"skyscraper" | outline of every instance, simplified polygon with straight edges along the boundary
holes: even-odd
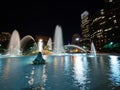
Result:
[[[90,29],[89,25],[90,27],[89,23],[90,25],[89,20],[89,12],[88,11],[84,11],[81,15],[81,23],[82,37],[82,42],[84,46],[89,47],[91,46],[89,46],[90,44]]]
[[[108,52],[120,52],[120,34],[119,36],[120,32],[120,0],[104,0],[105,2],[105,8],[100,10],[100,11],[94,13],[94,16],[91,16],[90,26],[91,36],[91,40],[93,40],[95,44],[97,51]]]

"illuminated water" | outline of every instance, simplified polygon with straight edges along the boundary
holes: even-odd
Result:
[[[8,47],[8,50],[6,54],[5,53],[6,57],[13,57],[20,56],[26,53],[24,52],[27,52],[28,48],[31,49],[32,48],[31,52],[28,53],[32,53],[32,52],[37,50],[36,46],[37,48],[37,45],[34,39],[31,35],[28,35],[24,36],[21,40],[20,37],[19,32],[16,30],[15,29],[12,33]],[[32,43],[33,41],[33,45]]]
[[[55,54],[59,54],[65,52],[64,50],[63,43],[63,35],[61,26],[57,25],[55,29],[54,37],[53,48],[53,53]]]
[[[8,50],[7,54],[10,55],[17,56],[15,55],[20,55],[21,54],[20,49],[20,39],[19,32],[16,30],[15,29],[12,33],[9,44],[8,49]]]
[[[60,56],[56,56],[52,55],[53,56],[48,56],[46,60],[47,64],[43,65],[33,65],[31,64],[33,60],[34,60],[36,56],[29,56],[5,58],[0,58],[0,90],[32,90],[32,89],[29,88],[34,88],[33,90],[115,90],[116,87],[120,86],[120,56],[110,55],[109,56],[105,55],[100,55],[95,58],[96,57],[86,57],[86,55],[79,54],[69,55],[65,54],[67,55]],[[42,88],[40,89],[34,89],[36,88]]]
[[[91,44],[91,48],[90,55],[95,56],[96,56],[96,51],[93,41]]]
[[[53,39],[49,38],[47,43],[48,49],[49,50],[53,51],[52,50],[52,40]]]
[[[32,41],[34,44],[35,45],[37,46],[37,44],[34,39],[31,35],[27,35],[23,37],[20,41],[21,46],[22,54],[26,51],[26,48],[33,47],[32,45],[28,45],[32,43],[28,43]],[[36,47],[36,49],[37,49],[37,48]]]

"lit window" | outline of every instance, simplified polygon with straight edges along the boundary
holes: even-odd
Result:
[[[116,20],[112,21],[114,22],[114,24],[118,22]]]
[[[112,19],[110,16],[109,19]]]
[[[102,8],[100,13],[103,14],[104,14],[104,8],[103,10]]]
[[[114,0],[109,0],[109,2],[112,2]]]
[[[116,15],[112,16],[115,17],[115,16]]]
[[[106,17],[104,16],[100,17],[103,19]]]

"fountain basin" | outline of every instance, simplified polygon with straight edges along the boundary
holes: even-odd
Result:
[[[49,55],[46,59],[47,64],[37,65],[32,65],[32,61],[36,58],[36,54],[35,56],[29,56],[5,58],[0,58],[0,86],[1,90],[8,90],[8,88],[14,90],[20,90],[27,87],[32,87],[37,88],[37,86],[41,86],[42,89],[49,90],[67,90],[65,89],[72,90],[98,90],[114,90],[120,86],[120,71],[119,73],[120,67],[120,56],[118,55],[112,55],[108,54],[103,55],[99,54],[96,58],[90,57],[89,57],[86,55],[76,53],[78,54],[70,54],[58,56],[56,55]],[[33,75],[33,79],[34,81],[32,85],[31,86],[28,82],[30,78],[28,78],[32,75]],[[19,83],[16,87],[16,84],[19,80]],[[33,72],[34,69],[34,74]]]

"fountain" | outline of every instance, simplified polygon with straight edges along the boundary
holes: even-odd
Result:
[[[12,33],[9,44],[8,49],[8,51],[5,56],[6,56],[6,55],[11,57],[12,56],[16,57],[14,56],[20,56],[24,54],[24,55],[36,53],[35,51],[37,50],[37,45],[34,39],[31,35],[28,35],[24,36],[20,41],[20,36],[18,31],[16,30],[15,29]]]
[[[53,53],[56,54],[64,53],[63,41],[62,30],[60,26],[58,24],[55,29],[54,40],[54,42]]]
[[[12,35],[10,39],[8,50],[7,54],[12,56],[21,55],[20,46],[20,38],[19,34],[17,30],[14,30],[12,33]]]
[[[37,52],[38,49],[37,46],[38,48],[37,44],[34,39],[31,35],[27,35],[23,37],[20,42],[22,44],[20,45],[21,47],[22,54],[26,55],[27,54],[28,55],[29,53],[29,55]]]
[[[41,52],[43,51],[43,40],[41,39],[39,39],[38,44],[38,51]]]
[[[90,56],[96,56],[96,50],[93,42],[91,42],[91,47]]]
[[[53,39],[49,38],[47,43],[48,49],[49,50],[51,51],[52,49],[52,40]]]
[[[92,90],[96,89],[101,90],[112,90],[110,89],[116,90],[120,88],[120,55],[116,54],[117,55],[113,54],[113,55],[109,53],[104,55],[102,54],[97,54],[97,58],[96,56],[96,52],[95,47],[93,42],[91,42],[91,51],[89,55],[85,55],[88,53],[81,47],[80,47],[73,45],[68,45],[68,47],[73,47],[78,48],[85,52],[85,54],[81,53],[64,53],[62,34],[62,32],[61,27],[57,25],[55,31],[54,42],[54,46],[53,53],[55,53],[55,56],[50,54],[46,59],[43,58],[41,52],[38,52],[38,55],[30,55],[22,57],[11,58],[5,57],[1,58],[1,55],[0,58],[0,89],[3,90],[7,90],[11,88],[15,90],[60,90],[67,90],[65,89],[72,90]],[[12,35],[9,46],[9,54],[14,55],[20,55],[20,45],[24,50],[25,45],[29,45],[28,40],[30,43],[34,41],[31,36],[25,36],[21,41],[21,46],[19,41],[20,41],[18,32],[15,30]],[[39,51],[42,51],[42,44],[39,48]],[[20,81],[17,87],[16,86],[16,82],[17,84],[19,80]],[[63,53],[62,55],[61,57],[61,53]],[[41,41],[40,42],[43,44]],[[52,44],[47,44],[50,45]],[[30,68],[33,67],[32,69]]]
[[[36,43],[34,39],[31,35],[28,35],[24,36],[20,41],[22,50],[23,49],[24,49],[29,41],[31,40],[32,41],[35,43]]]
[[[38,52],[38,54],[34,61],[33,62],[34,65],[43,64],[45,64],[46,63],[43,57],[41,52]]]

